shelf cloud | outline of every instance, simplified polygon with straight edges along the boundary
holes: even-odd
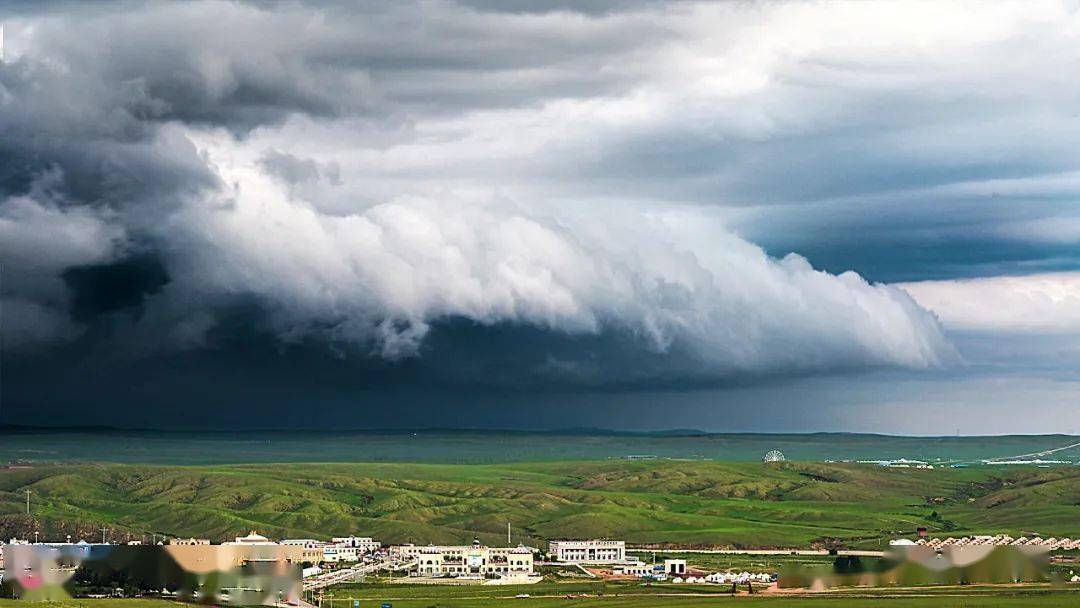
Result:
[[[797,254],[777,260],[701,215],[623,210],[617,217],[598,211],[554,216],[507,201],[446,193],[443,198],[400,197],[352,212],[327,213],[287,190],[266,166],[237,163],[231,137],[202,148],[223,182],[236,185],[216,196],[192,201],[170,216],[160,239],[176,242],[173,287],[211,302],[228,294],[252,294],[266,302],[283,334],[318,327],[336,339],[369,341],[386,358],[416,355],[430,324],[455,317],[486,325],[519,323],[568,334],[621,330],[640,336],[640,347],[662,353],[678,343],[719,372],[767,369],[820,369],[882,365],[933,367],[948,362],[953,355],[935,320],[897,288],[870,284],[852,272],[837,277],[815,270]]]
[[[728,230],[716,213],[635,201],[588,202],[595,193],[544,192],[590,139],[614,146],[628,122],[672,121],[676,102],[657,88],[635,93],[633,83],[653,66],[613,67],[643,52],[634,32],[652,40],[655,52],[680,56],[670,32],[639,9],[605,15],[489,13],[438,3],[351,14],[349,24],[295,7],[271,10],[244,4],[177,4],[78,19],[81,36],[70,36],[76,18],[66,14],[14,22],[16,59],[4,65],[5,120],[16,126],[4,145],[11,187],[4,205],[6,229],[23,236],[9,243],[11,259],[30,258],[56,240],[67,241],[43,274],[54,276],[48,291],[19,275],[8,281],[5,297],[27,311],[19,331],[29,337],[71,336],[71,321],[55,314],[85,286],[59,280],[66,270],[147,255],[161,260],[168,283],[138,297],[113,298],[150,309],[127,323],[152,325],[189,347],[199,343],[219,310],[247,298],[265,310],[270,328],[285,340],[314,334],[332,342],[356,343],[389,360],[418,356],[431,325],[459,319],[490,326],[522,324],[566,335],[618,332],[636,336],[637,347],[656,354],[679,349],[700,376],[892,366],[934,368],[956,359],[934,318],[898,289],[868,282],[854,273],[828,274],[795,253],[777,259]],[[753,138],[773,128],[731,116],[718,129]],[[738,92],[685,90],[697,112],[706,99],[723,100]],[[494,26],[504,34],[480,45],[459,40]],[[604,152],[588,173],[610,172],[617,155]],[[763,86],[752,73],[726,83],[749,90]],[[557,29],[568,44],[537,55]],[[422,33],[400,20],[418,14],[432,29]],[[505,92],[512,72],[522,90]],[[674,24],[690,27],[684,14]]]
[[[5,358],[46,369],[80,361],[122,370],[124,361],[183,362],[194,378],[226,359],[248,362],[251,344],[269,353],[326,352],[355,366],[359,386],[467,383],[512,387],[694,387],[876,370],[953,370],[965,367],[954,331],[1043,332],[1076,329],[1078,102],[1077,12],[1062,3],[768,3],[497,3],[477,2],[271,3],[207,2],[13,3],[2,9],[6,45],[0,68],[0,245]],[[7,392],[34,395],[28,380]]]
[[[1080,272],[1063,272],[1059,273],[911,283],[897,285],[913,296],[920,304],[932,310],[947,328],[965,331],[1024,333],[1080,333]]]

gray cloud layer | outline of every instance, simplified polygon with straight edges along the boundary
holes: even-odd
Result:
[[[224,313],[255,302],[265,327],[285,343],[317,338],[395,361],[424,355],[433,326],[465,320],[479,327],[528,326],[563,337],[625,335],[644,358],[670,356],[668,365],[595,366],[584,353],[530,362],[525,373],[602,384],[620,377],[722,379],[745,373],[794,373],[887,366],[933,368],[958,359],[934,317],[899,289],[815,270],[793,250],[837,242],[856,254],[873,248],[881,209],[916,242],[929,231],[944,239],[975,217],[985,222],[987,238],[1073,243],[1058,218],[1076,216],[1067,205],[1036,202],[1021,223],[963,204],[986,195],[991,180],[1012,180],[1008,200],[1028,199],[1076,166],[1076,84],[1031,66],[1049,55],[1063,68],[1080,60],[1068,31],[1076,18],[1057,5],[1003,5],[977,10],[958,5],[642,4],[526,12],[444,2],[320,5],[198,2],[73,5],[39,14],[34,4],[7,20],[7,60],[0,68],[0,174],[6,340],[29,348],[75,337],[85,327],[138,351],[208,347]],[[104,270],[72,275],[70,269],[112,264],[166,278],[122,282],[133,294],[87,297]],[[945,189],[965,212],[941,219],[924,212]],[[640,365],[622,342],[605,356]],[[110,322],[105,336],[86,309],[94,305]],[[730,225],[781,255],[774,257],[732,231]],[[828,227],[871,226],[832,237]]]

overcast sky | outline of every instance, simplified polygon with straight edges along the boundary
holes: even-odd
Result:
[[[101,424],[160,427],[574,427],[935,433],[1080,432],[1080,14],[1076,2],[414,2],[5,2],[0,8],[5,40],[0,71],[0,234],[3,421],[22,424]]]

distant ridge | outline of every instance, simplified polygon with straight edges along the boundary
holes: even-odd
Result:
[[[326,462],[383,462],[482,463],[627,459],[628,455],[647,454],[663,459],[759,462],[766,453],[777,450],[793,461],[823,461],[913,459],[944,464],[971,462],[1068,448],[1061,455],[1073,460],[1080,455],[1080,440],[1062,435],[971,437],[960,436],[920,437],[848,433],[713,433],[695,430],[625,431],[580,428],[553,430],[450,429],[252,430],[127,429],[101,426],[53,427],[7,425],[0,428],[0,462],[110,462],[176,464]]]
[[[302,428],[203,429],[191,428],[168,429],[145,427],[125,427],[106,425],[68,425],[60,426],[4,424],[0,425],[0,433],[21,434],[47,434],[70,433],[103,434],[154,434],[184,436],[195,435],[235,436],[252,435],[341,435],[358,434],[381,435],[438,434],[593,436],[671,438],[708,437],[761,437],[765,438],[804,437],[887,438],[929,440],[975,439],[980,437],[1019,438],[1080,437],[1062,433],[1029,434],[1017,433],[994,435],[909,435],[867,432],[833,431],[785,432],[751,431],[709,431],[697,429],[623,430],[594,427],[572,427],[549,429],[522,429],[446,427],[386,428],[358,428],[336,429]]]

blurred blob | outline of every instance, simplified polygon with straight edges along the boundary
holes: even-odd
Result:
[[[159,593],[182,600],[204,603],[225,603],[237,605],[264,605],[297,604],[301,587],[300,547],[217,545],[124,546],[79,544],[9,545],[4,550],[6,573],[3,583],[3,596],[36,601],[69,599],[76,595],[93,597],[142,593]]]
[[[894,546],[881,561],[867,565],[857,556],[838,556],[832,566],[818,567],[792,566],[781,571],[777,586],[784,588],[806,588],[816,590],[849,586],[877,587],[884,586],[999,584],[1049,581],[1049,550],[1039,547],[981,546],[947,547],[939,549],[923,546]]]

